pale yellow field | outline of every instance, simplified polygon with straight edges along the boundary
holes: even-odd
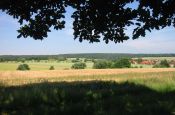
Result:
[[[135,79],[142,78],[148,78],[149,76],[152,77],[156,76],[157,77],[161,76],[162,78],[165,76],[174,76],[175,70],[175,68],[132,68],[129,69],[95,69],[75,70],[63,70],[43,71],[0,71],[0,84],[7,85],[19,85],[23,84],[36,83],[48,81],[50,82],[61,81],[80,81],[99,80],[108,80],[108,81],[112,80],[116,81],[120,81],[124,79],[126,80],[132,78],[132,79],[137,78]],[[149,75],[145,75],[146,73],[150,73]],[[142,74],[141,76],[136,74]],[[121,75],[126,77],[120,77]],[[161,73],[166,72],[163,74]]]
[[[45,71],[0,71],[0,79],[7,78],[22,77],[39,78],[58,77],[73,76],[78,76],[95,75],[111,75],[115,74],[132,73],[140,73],[157,72],[163,72],[174,71],[175,73],[175,68],[130,68],[128,69],[87,69],[71,70],[55,70],[49,71],[51,70]]]

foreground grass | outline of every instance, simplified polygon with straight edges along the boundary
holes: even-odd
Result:
[[[131,73],[112,75],[76,76],[59,77],[37,78],[22,78],[14,79],[7,81],[7,79],[1,79],[0,96],[0,113],[5,115],[12,114],[16,115],[21,114],[35,115],[40,114],[53,114],[68,115],[77,114],[84,115],[118,115],[116,114],[125,115],[171,115],[175,114],[175,72],[153,72],[151,73]]]

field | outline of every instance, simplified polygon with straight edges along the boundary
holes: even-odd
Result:
[[[175,68],[142,68],[138,69],[132,68],[128,68],[130,69],[94,69],[76,70],[60,70],[48,71],[50,70],[44,71],[0,71],[0,82],[1,84],[12,85],[20,85],[23,83],[35,83],[45,81],[53,82],[58,81],[78,81],[97,80],[106,80],[105,78],[109,79],[108,80],[113,80],[115,81],[119,78],[117,77],[113,77],[116,79],[113,79],[107,75],[113,75],[117,76],[122,74],[123,75],[130,76],[130,74],[141,73],[156,73],[158,74],[160,72],[171,72],[175,71]],[[99,77],[99,75],[100,75],[104,76],[104,79],[103,77]],[[132,76],[131,78],[133,78]]]
[[[54,114],[69,115],[74,113],[84,115],[114,115],[118,114],[127,115],[171,115],[175,114],[175,69],[173,68],[162,69],[144,68],[136,69],[104,69],[99,70],[94,69],[78,70],[65,70],[43,71],[0,71],[0,114],[4,115],[13,114],[13,115],[24,114],[30,115],[37,114]]]
[[[28,64],[31,70],[34,71],[38,71],[49,70],[50,66],[54,66],[54,69],[57,70],[66,70],[71,69],[71,67],[75,62],[73,64],[72,60],[76,60],[77,58],[66,58],[66,60],[64,61],[57,61],[53,59],[54,60],[38,60],[40,61],[34,60],[26,60],[24,63]],[[17,68],[22,62],[14,61],[6,61],[4,62],[0,62],[0,71],[15,71]],[[152,60],[163,60],[165,59],[169,61],[174,60],[175,60],[175,57],[144,57],[141,59]],[[153,65],[137,64],[132,64],[131,67],[136,68],[152,68],[153,66]],[[94,62],[91,61],[93,60],[85,62],[87,66],[86,69],[92,69],[93,67]],[[79,60],[80,62],[84,62],[85,58],[78,58]],[[94,59],[97,61],[100,59]],[[135,59],[137,58],[132,58]]]
[[[164,59],[169,60],[175,60],[175,57],[143,57],[143,59],[152,60],[157,60],[155,59],[160,60],[166,60]]]
[[[49,62],[32,62],[29,61],[25,63],[28,64],[30,66],[31,70],[36,70],[36,71],[40,70],[38,71],[43,70],[49,70],[50,65],[51,66],[55,66],[53,67],[57,70],[71,69],[71,66],[74,64],[71,62],[55,62],[57,61]],[[7,70],[11,71],[15,71],[20,63],[14,62],[6,62],[4,63],[0,63],[0,71],[9,71]],[[87,69],[90,68],[92,68],[93,64],[92,62],[87,62],[86,65],[87,65]]]

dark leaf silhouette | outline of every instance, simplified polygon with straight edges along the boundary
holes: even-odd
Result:
[[[95,42],[100,42],[101,37],[107,44],[110,40],[116,43],[122,42],[129,39],[129,37],[126,33],[127,28],[132,26],[136,28],[133,29],[133,34],[132,38],[135,39],[140,37],[140,36],[144,37],[146,35],[146,31],[150,32],[154,29],[158,30],[167,27],[171,26],[175,26],[175,0],[154,0],[150,1],[144,0],[0,0],[0,10],[1,10],[17,19],[21,26],[19,30],[18,29],[19,34],[18,38],[23,37],[25,38],[30,37],[41,40],[47,37],[48,32],[51,32],[50,28],[52,27],[57,30],[62,30],[65,26],[65,19],[64,21],[66,11],[66,7],[73,7],[74,11],[73,15],[72,13],[74,34],[74,39],[79,39],[80,42],[87,40],[92,43]],[[129,7],[129,4],[136,4],[134,8]]]

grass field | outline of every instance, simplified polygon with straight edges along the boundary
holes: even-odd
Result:
[[[141,73],[156,73],[158,74],[160,72],[175,72],[175,68],[131,68],[127,69],[91,69],[73,70],[58,70],[48,71],[50,70],[44,71],[0,71],[0,82],[4,82],[4,84],[9,84],[10,82],[10,85],[15,84],[20,84],[28,82],[29,83],[35,83],[39,81],[53,81],[54,83],[55,79],[57,81],[74,81],[81,80],[79,81],[93,80],[101,80],[101,77],[97,77],[100,75],[106,76],[107,75],[117,75],[117,76],[121,74],[123,75],[130,76],[130,74]],[[110,78],[112,77],[106,77],[110,80],[115,80]],[[98,76],[94,78],[99,78],[97,79],[93,79],[94,76]],[[118,79],[118,77],[114,77],[117,79]],[[22,81],[24,82],[21,82]]]
[[[72,63],[72,60],[74,60],[77,58],[69,58],[65,61],[60,61],[60,62],[52,60],[51,61],[49,60],[40,60],[40,62],[34,61],[25,61],[26,64],[28,64],[31,70],[39,71],[42,70],[49,70],[50,66],[54,66],[55,70],[60,70],[71,69],[71,66],[75,63]],[[18,65],[22,64],[20,62],[10,61],[8,62],[6,62],[0,63],[0,71],[15,71],[17,69]],[[163,59],[170,60],[175,60],[175,57],[144,57],[141,59],[154,60],[165,60]],[[154,66],[152,65],[137,64],[133,64],[130,66],[135,67],[137,66],[139,69],[142,65],[143,68],[151,68]],[[86,61],[87,68],[85,69],[92,69],[93,65],[93,62],[89,61],[87,63]],[[80,58],[80,59],[83,63],[84,59],[84,58]]]
[[[44,62],[26,62],[26,64],[28,64],[32,71],[33,70],[37,70],[35,71],[42,70],[49,70],[50,66],[54,66],[54,67],[56,70],[71,69],[71,66],[75,63],[67,62],[58,62],[54,61],[56,62],[46,62],[48,63]],[[0,71],[15,71],[20,63],[12,62],[8,62],[10,63],[0,63]],[[88,62],[87,64],[86,62],[87,68],[87,69],[92,68],[93,64],[92,62]]]
[[[152,60],[166,60],[164,59],[169,60],[175,60],[175,57],[144,57],[141,59]]]

